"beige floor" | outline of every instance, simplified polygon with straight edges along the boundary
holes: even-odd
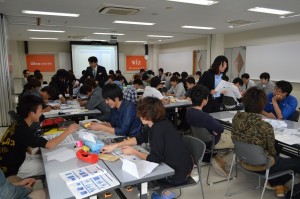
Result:
[[[201,168],[202,172],[202,180],[204,189],[205,199],[220,199],[224,198],[233,199],[250,199],[259,198],[261,193],[261,189],[251,190],[229,197],[225,197],[225,189],[226,181],[218,184],[210,185],[210,186],[206,184],[207,166]],[[230,181],[230,190],[233,192],[238,191],[251,185],[253,185],[258,182],[255,177],[245,173],[239,170],[238,174],[238,178]],[[189,188],[182,189],[182,195],[180,198],[184,199],[188,199],[201,198],[201,192],[200,185],[189,187]],[[127,192],[126,190],[122,190],[126,197],[130,199],[138,198],[139,191],[135,187],[132,192]],[[273,190],[266,190],[264,197],[266,199],[272,199],[277,198]],[[7,128],[0,127],[0,138],[3,134]],[[216,175],[212,169],[211,175],[212,173],[212,179],[218,179],[217,173]],[[225,157],[226,161],[231,161],[231,155]],[[113,193],[112,199],[118,198],[117,194]],[[297,183],[299,178],[297,175],[296,179]],[[197,178],[197,174],[192,175]],[[103,196],[99,198],[104,198]],[[149,194],[149,198],[151,198]]]

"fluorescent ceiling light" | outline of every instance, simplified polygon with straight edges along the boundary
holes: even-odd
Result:
[[[173,36],[157,35],[147,35],[148,37],[152,37],[165,38],[172,38]]]
[[[204,0],[168,0],[166,1],[171,1],[183,3],[195,4],[200,5],[206,5],[208,6],[218,3],[218,1]]]
[[[105,35],[125,35],[122,33],[100,33],[96,32],[92,34]]]
[[[251,8],[247,10],[250,11],[264,13],[270,14],[283,15],[291,14],[294,12],[289,11],[281,10],[266,8],[260,7],[253,7],[255,8]]]
[[[300,14],[293,14],[295,15],[282,16],[278,17],[283,19],[286,18],[291,18],[300,16]]]
[[[92,39],[80,39],[83,41],[97,41],[106,42],[108,40],[104,40]]]
[[[126,41],[124,42],[133,43],[147,43],[147,41]]]
[[[66,31],[56,30],[45,30],[31,29],[27,29],[27,31],[38,32],[48,32],[59,33],[63,33]]]
[[[234,25],[235,26],[231,25],[227,27],[231,28],[236,28],[246,26],[257,24],[262,22],[260,21],[256,21],[258,22],[246,23],[248,24]]]
[[[22,13],[25,14],[43,15],[59,16],[72,17],[79,17],[80,15],[81,14],[65,13],[51,12],[39,11],[23,10],[22,9]]]
[[[116,20],[112,23],[128,24],[137,25],[154,25],[155,23],[141,22],[127,21],[120,21]]]
[[[58,38],[42,38],[34,37],[30,37],[30,39],[43,40],[58,40]]]
[[[211,30],[216,28],[213,27],[208,27],[194,26],[190,26],[184,25],[186,26],[181,26],[181,28],[197,29]]]

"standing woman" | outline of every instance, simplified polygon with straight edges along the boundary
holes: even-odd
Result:
[[[209,113],[215,112],[219,112],[221,107],[222,99],[221,93],[214,90],[221,81],[224,74],[225,77],[228,70],[228,59],[224,56],[220,56],[216,57],[210,69],[204,72],[199,81],[197,83],[205,86],[209,89],[210,93],[209,98],[207,105],[203,108],[203,111]]]

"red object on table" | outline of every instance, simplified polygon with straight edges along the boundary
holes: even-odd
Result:
[[[89,152],[86,152],[82,149],[81,149],[77,151],[76,154],[77,158],[80,160],[87,162],[92,163],[92,164],[98,162],[99,160],[99,158],[97,154],[93,154]]]

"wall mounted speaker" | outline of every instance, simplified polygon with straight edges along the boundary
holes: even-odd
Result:
[[[24,41],[24,50],[25,54],[28,54],[29,53],[28,42],[29,41]]]

